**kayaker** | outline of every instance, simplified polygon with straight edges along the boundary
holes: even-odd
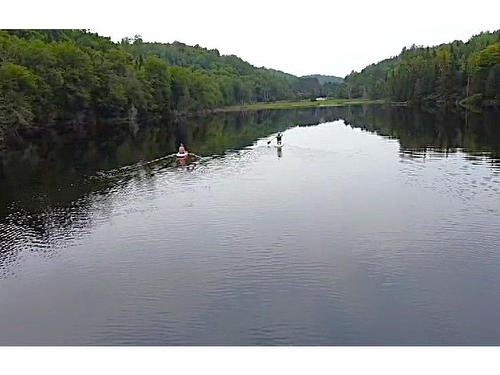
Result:
[[[278,146],[279,145],[280,145],[282,141],[282,134],[279,132],[277,136],[276,137]]]
[[[187,149],[186,151],[184,144],[183,146],[183,143],[181,143],[178,150],[178,154],[183,154],[187,153]]]

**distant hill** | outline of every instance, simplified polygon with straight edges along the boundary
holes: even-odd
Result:
[[[219,50],[187,45],[181,42],[167,43],[145,43],[139,35],[115,43],[109,38],[84,30],[24,30],[0,30],[0,140],[16,136],[24,131],[43,129],[55,124],[76,124],[83,127],[96,121],[114,120],[143,123],[161,122],[174,113],[195,112],[213,108],[258,102],[315,98],[323,94],[324,88],[316,79],[299,77],[276,70],[257,67],[234,55],[220,55]]]
[[[329,83],[335,83],[339,84],[343,82],[344,80],[343,78],[335,76],[316,74],[312,75],[303,76],[300,78],[316,78],[322,86],[323,85]]]
[[[420,102],[432,104],[451,104],[458,103],[474,105],[500,105],[500,30],[492,32],[484,32],[474,36],[465,42],[459,40],[432,47],[418,46],[414,45],[409,48],[404,48],[399,55],[365,67],[361,72],[353,72],[346,77],[343,87],[339,92],[341,97],[357,98],[364,97],[375,99],[383,98],[398,101]]]

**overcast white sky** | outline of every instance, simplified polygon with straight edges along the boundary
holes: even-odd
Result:
[[[224,54],[235,54],[255,65],[274,68],[298,75],[317,73],[345,76],[352,70],[359,70],[369,64],[399,53],[403,46],[418,45],[434,45],[458,39],[465,40],[481,31],[500,29],[500,0],[453,1],[449,0],[394,1],[390,0],[366,1],[357,0],[331,1],[322,0],[296,1],[254,0],[250,1],[226,0],[199,1],[191,0],[163,1],[141,0],[129,1],[84,0],[74,1],[51,0],[37,1],[17,0],[4,5],[0,14],[0,27],[9,28],[67,28],[72,27],[87,28],[117,40],[125,36],[141,34],[146,41],[171,42],[175,40],[217,49]]]

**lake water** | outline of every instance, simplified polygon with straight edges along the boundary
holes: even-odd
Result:
[[[34,142],[2,156],[0,174],[0,345],[32,344],[47,345],[500,345],[500,115],[491,111],[483,114],[429,113],[401,107],[355,106],[351,107],[229,114],[185,119],[174,125],[101,135],[60,136],[44,142]],[[180,140],[198,157],[180,163],[171,155]],[[284,131],[282,151],[266,143],[276,131]]]

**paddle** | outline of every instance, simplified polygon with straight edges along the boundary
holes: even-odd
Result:
[[[272,141],[273,140],[278,137],[276,136],[272,138],[270,138],[272,139],[267,142],[268,146]]]

